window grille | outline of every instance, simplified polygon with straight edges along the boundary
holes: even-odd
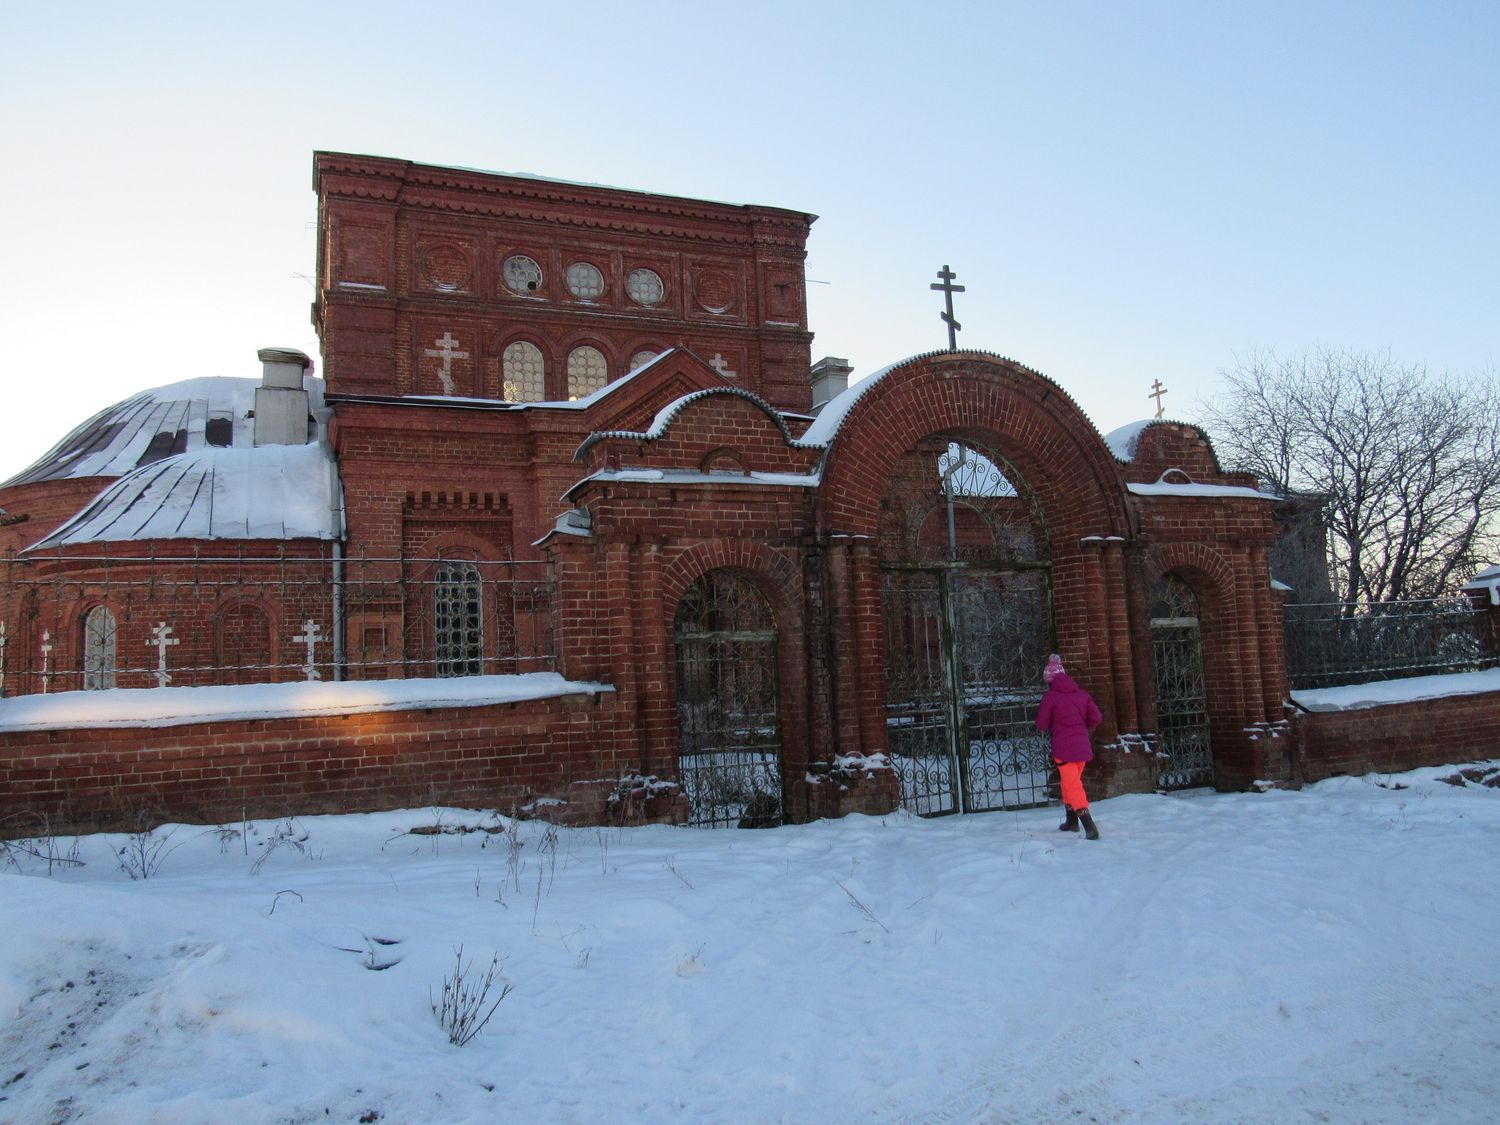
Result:
[[[84,664],[83,689],[94,690],[113,688],[116,684],[117,646],[118,633],[116,619],[108,607],[101,605],[90,610],[84,621]]]
[[[483,670],[483,640],[481,582],[479,568],[472,563],[446,562],[438,567],[434,584],[434,623],[437,676],[444,677],[479,675]]]
[[[503,397],[509,402],[542,402],[545,396],[544,361],[540,349],[527,341],[517,341],[508,345],[503,351]]]
[[[607,369],[605,357],[598,349],[586,345],[573,349],[568,358],[568,397],[570,401],[575,401],[603,388],[607,381]]]

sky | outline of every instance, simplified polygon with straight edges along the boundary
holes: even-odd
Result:
[[[856,379],[903,357],[947,346],[935,273],[946,264],[958,274],[959,345],[1003,354],[1045,373],[1069,391],[1103,433],[1153,413],[1152,382],[1166,386],[1167,416],[1190,419],[1244,357],[1328,347],[1378,352],[1464,377],[1500,367],[1500,66],[1500,6],[1492,3],[786,3],[448,3],[424,9],[373,0],[364,4],[6,4],[0,17],[0,206],[8,219],[0,254],[0,480],[26,467],[82,419],[138,390],[205,374],[259,377],[258,348],[283,345],[319,355],[309,316],[316,245],[311,153],[325,148],[814,212],[807,267],[812,353],[850,359]]]
[[[1500,820],[1500,761],[1333,780],[1292,792],[1135,794],[1093,803],[1100,840],[1058,831],[1057,809],[934,818],[856,816],[764,831],[565,828],[438,806],[367,814],[162,826],[147,834],[35,840],[0,853],[0,1059],[0,1121],[171,1122],[175,1125],[288,1122],[862,1123],[997,1122],[1391,1123],[1492,1121],[1500,1090],[1500,996],[1493,871]],[[458,972],[473,994],[493,962],[497,976],[481,1008],[495,1014],[464,1046],[453,1045],[432,1006]]]

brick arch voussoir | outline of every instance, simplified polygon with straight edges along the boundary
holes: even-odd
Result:
[[[797,610],[800,594],[800,573],[794,563],[784,555],[763,544],[739,540],[720,539],[695,544],[671,562],[662,574],[663,620],[671,631],[682,598],[692,584],[708,572],[719,569],[730,569],[745,575],[770,600],[782,637],[799,636],[801,615]]]
[[[1162,545],[1147,552],[1145,576],[1149,589],[1161,578],[1170,574],[1182,575],[1202,601],[1206,596],[1212,605],[1227,608],[1233,606],[1234,570],[1231,560],[1219,549],[1206,543]]]
[[[821,492],[825,513],[838,531],[876,535],[881,496],[897,459],[918,441],[937,432],[965,432],[985,437],[1026,476],[1026,483],[1038,496],[1050,522],[1076,527],[1081,534],[1131,535],[1131,521],[1117,464],[1082,411],[1052,381],[1012,361],[976,355],[926,357],[888,375],[850,410],[826,455]]]

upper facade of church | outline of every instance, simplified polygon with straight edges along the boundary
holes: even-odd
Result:
[[[429,396],[520,404],[580,400],[672,348],[689,350],[722,376],[783,410],[802,411],[811,407],[804,260],[812,215],[778,208],[724,204],[531,177],[432,166],[378,157],[319,151],[313,162],[318,203],[318,293],[313,316],[322,340],[329,399]]]

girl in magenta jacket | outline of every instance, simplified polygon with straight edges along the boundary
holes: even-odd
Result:
[[[1089,840],[1096,840],[1100,837],[1089,811],[1088,800],[1080,778],[1084,767],[1094,757],[1089,734],[1102,720],[1101,713],[1091,696],[1066,674],[1059,656],[1052,653],[1042,675],[1049,688],[1042,700],[1036,720],[1036,728],[1051,733],[1053,761],[1058,765],[1063,800],[1066,807],[1066,820],[1058,827],[1064,831],[1076,831],[1081,823]]]

